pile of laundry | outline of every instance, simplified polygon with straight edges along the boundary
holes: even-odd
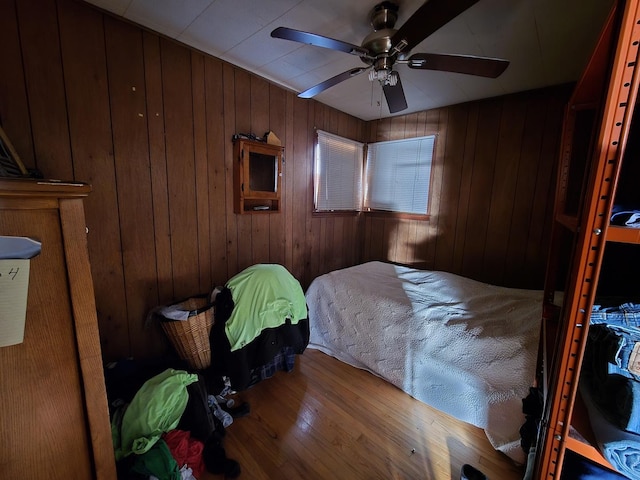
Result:
[[[168,368],[145,379],[150,374],[131,361],[123,361],[110,365],[105,372],[111,417],[111,428],[119,479],[132,480],[198,480],[205,470],[213,474],[224,474],[225,478],[237,478],[240,473],[240,465],[235,460],[227,458],[225,450],[222,444],[226,428],[238,417],[246,415],[249,410],[248,404],[234,405],[232,399],[227,398],[231,391],[227,389],[216,395],[209,394],[203,377],[199,374],[172,368]]]

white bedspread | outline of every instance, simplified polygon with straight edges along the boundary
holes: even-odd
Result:
[[[320,276],[312,282],[306,293],[311,328],[309,345],[356,367],[365,369],[387,380],[415,398],[459,419],[484,429],[493,446],[519,463],[524,463],[525,458],[521,448],[519,430],[525,420],[522,410],[522,401],[528,394],[534,378],[543,296],[542,291],[515,289],[493,286],[444,272],[417,270],[380,262],[370,262]]]

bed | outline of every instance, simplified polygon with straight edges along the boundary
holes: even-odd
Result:
[[[381,262],[370,262],[331,272],[314,279],[305,295],[309,310],[310,336],[308,347],[317,349],[342,361],[380,376],[415,398],[449,415],[482,428],[493,446],[521,464],[526,460],[520,445],[519,430],[525,421],[521,402],[528,394],[534,379],[541,319],[543,292],[494,286],[445,272],[420,270]]]

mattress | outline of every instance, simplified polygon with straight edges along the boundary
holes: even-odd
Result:
[[[322,275],[314,280],[305,294],[309,310],[310,332],[309,348],[315,348],[344,362],[378,375],[417,399],[451,416],[484,429],[492,445],[519,463],[525,463],[525,456],[520,446],[519,430],[525,420],[521,404],[534,380],[542,309],[543,291],[494,286],[445,272],[419,270],[381,262],[370,262]]]

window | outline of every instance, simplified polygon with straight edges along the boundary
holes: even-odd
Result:
[[[417,138],[373,143],[368,145],[366,176],[365,207],[371,210],[379,210],[417,214],[427,214],[432,158],[434,147],[435,135]]]
[[[354,211],[373,210],[425,215],[427,211],[432,158],[435,140],[435,136],[429,136],[403,140],[372,143],[367,146],[366,175],[364,173],[364,144],[318,130],[318,141],[315,154],[314,183],[315,210],[320,212],[335,211]]]
[[[314,173],[314,202],[316,211],[359,211],[362,207],[362,189],[364,144],[318,130],[318,142],[316,146]]]

